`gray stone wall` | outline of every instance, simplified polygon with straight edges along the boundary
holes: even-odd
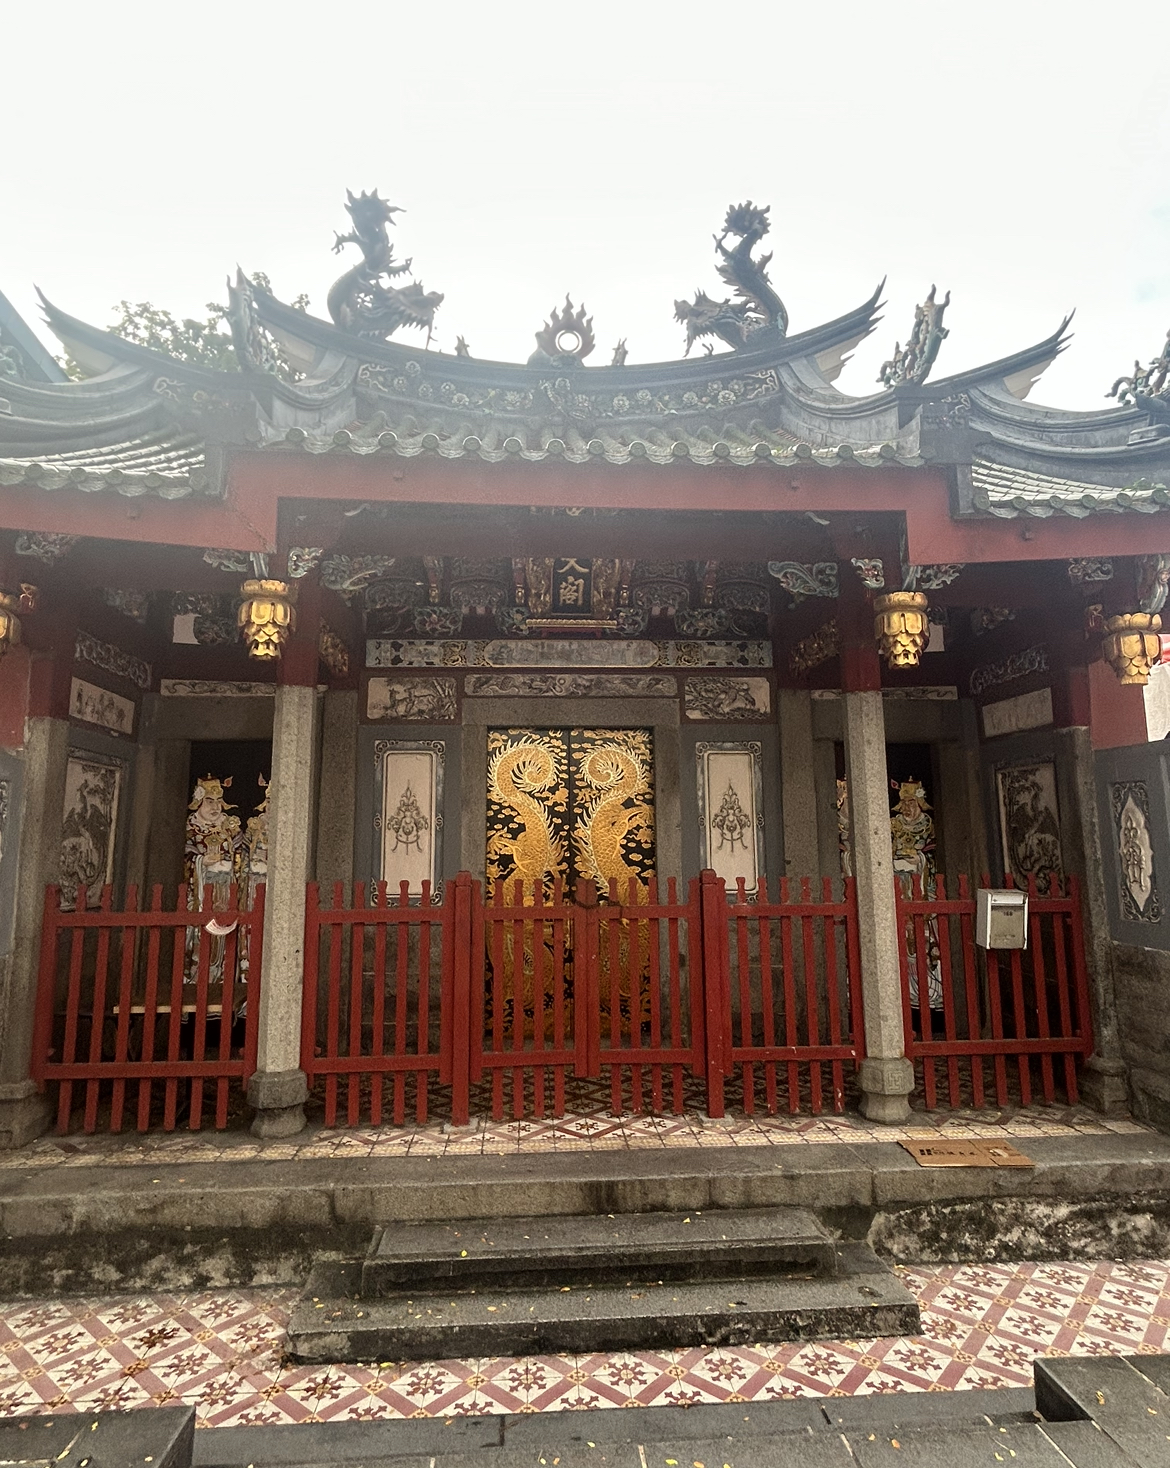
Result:
[[[1134,1116],[1170,1132],[1170,914],[1166,909],[1166,882],[1170,869],[1170,747],[1159,741],[1097,752],[1095,761],[1103,885],[1113,952],[1114,987],[1121,1044],[1128,1067]]]

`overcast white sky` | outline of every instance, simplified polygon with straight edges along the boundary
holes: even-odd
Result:
[[[1170,323],[1170,16],[1166,6],[1018,0],[919,3],[645,0],[318,3],[202,0],[202,4],[0,0],[6,126],[0,182],[0,287],[35,325],[34,281],[62,308],[103,326],[122,297],[199,315],[235,264],[268,273],[282,298],[307,290],[316,313],[342,264],[330,252],[334,230],[345,230],[344,189],[375,188],[404,208],[395,236],[427,288],[445,292],[435,345],[449,351],[462,333],[476,356],[525,360],[545,314],[569,291],[593,312],[602,364],[618,336],[628,337],[632,362],[678,357],[684,347],[673,298],[716,286],[711,239],[731,201],[772,204],[772,275],[797,332],[856,306],[888,275],[886,320],[838,380],[843,390],[864,395],[931,281],[954,293],[936,376],[988,360],[1043,338],[1075,307],[1074,342],[1033,392],[1033,401],[1099,407],[1114,376],[1158,352]]]

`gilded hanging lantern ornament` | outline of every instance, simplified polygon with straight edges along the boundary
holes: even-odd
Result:
[[[1157,614],[1138,612],[1112,616],[1104,622],[1105,635],[1102,642],[1103,656],[1113,669],[1121,685],[1145,685],[1148,681],[1151,668],[1159,662],[1161,654],[1161,617]]]
[[[242,599],[238,613],[238,624],[242,628],[250,656],[259,660],[271,660],[280,658],[283,645],[295,623],[295,613],[288,583],[275,579],[248,579],[242,585]]]
[[[21,623],[17,613],[22,607],[21,599],[16,595],[0,591],[0,656],[4,655],[12,647],[21,642]]]
[[[874,601],[875,615],[874,628],[880,651],[891,668],[916,667],[929,639],[929,630],[926,595],[922,592],[901,590],[877,596]]]

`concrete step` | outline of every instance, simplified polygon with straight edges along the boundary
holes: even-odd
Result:
[[[848,1244],[839,1249],[833,1276],[787,1277],[764,1274],[731,1279],[659,1283],[657,1274],[625,1283],[511,1289],[494,1284],[468,1289],[428,1281],[410,1293],[370,1298],[362,1295],[361,1264],[317,1265],[289,1324],[289,1348],[294,1358],[307,1362],[386,1360],[395,1361],[741,1344],[754,1342],[915,1334],[921,1329],[917,1301],[866,1245]]]
[[[361,1295],[369,1299],[407,1290],[419,1291],[432,1282],[437,1290],[483,1285],[498,1289],[634,1283],[648,1278],[657,1283],[739,1278],[748,1275],[816,1277],[833,1274],[836,1259],[834,1243],[810,1211],[779,1207],[761,1209],[468,1220],[446,1223],[389,1223],[376,1232],[361,1273]]]

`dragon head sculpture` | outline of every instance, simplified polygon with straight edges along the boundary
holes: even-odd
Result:
[[[718,258],[716,269],[721,279],[733,289],[735,299],[714,300],[701,290],[697,291],[693,301],[675,300],[675,316],[687,329],[686,355],[698,339],[715,336],[735,349],[745,348],[753,336],[768,329],[784,336],[788,325],[788,312],[771,285],[767,270],[772,254],[754,260],[751,253],[770,228],[770,206],[758,207],[750,201],[729,207],[721,234],[713,237]],[[734,236],[739,242],[729,249],[726,241]]]
[[[338,253],[348,244],[357,244],[364,259],[336,281],[328,293],[328,307],[333,321],[343,329],[362,336],[386,340],[402,325],[432,331],[435,314],[444,297],[441,293],[425,291],[420,281],[397,287],[389,282],[411,272],[412,260],[396,261],[387,230],[393,215],[404,210],[383,200],[376,190],[356,196],[347,189],[347,208],[353,227],[349,233],[335,235],[334,253]]]

